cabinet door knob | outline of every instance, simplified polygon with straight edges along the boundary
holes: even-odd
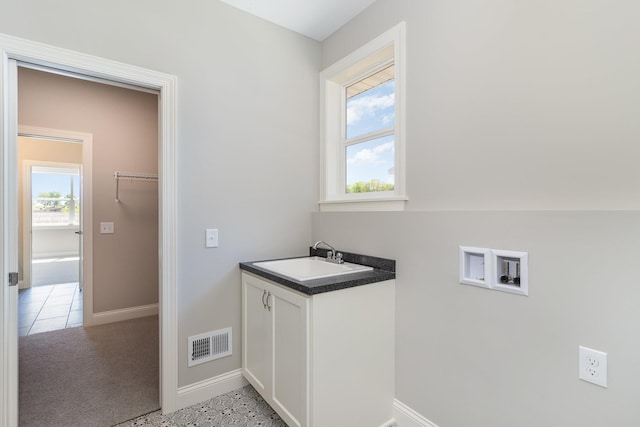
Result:
[[[262,298],[263,308],[266,309],[267,307],[267,302],[265,302],[265,298],[267,294],[267,291],[265,290],[263,290],[263,294]]]
[[[272,308],[269,302],[269,298],[271,297],[271,293],[269,292],[268,291],[266,300],[267,302],[267,307],[268,311],[271,311],[271,307]]]

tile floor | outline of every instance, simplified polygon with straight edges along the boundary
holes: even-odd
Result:
[[[32,260],[31,279],[32,286],[39,286],[77,282],[79,281],[79,257],[74,257],[37,258]]]
[[[24,336],[61,329],[82,326],[83,307],[82,302],[82,293],[79,289],[77,282],[53,285],[37,286],[19,291],[18,310],[19,319],[18,324],[19,335]]]
[[[253,388],[249,385],[237,390],[191,406],[163,416],[160,410],[120,424],[114,427],[189,427],[193,426],[212,427],[224,426],[265,427],[287,427],[287,425]]]

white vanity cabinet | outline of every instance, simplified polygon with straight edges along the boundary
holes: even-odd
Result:
[[[243,273],[242,293],[243,303],[243,372],[245,377],[290,427],[307,425],[308,413],[308,378],[306,374],[308,359],[307,349],[309,318],[309,299],[254,276]]]
[[[394,395],[394,327],[395,281],[391,280],[312,295],[307,295],[244,271],[242,275],[243,341],[242,357],[243,375],[290,427],[330,427],[343,425],[353,427],[382,427],[391,420]]]

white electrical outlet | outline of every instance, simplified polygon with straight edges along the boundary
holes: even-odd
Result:
[[[579,347],[579,378],[588,382],[607,388],[607,353],[580,346]]]

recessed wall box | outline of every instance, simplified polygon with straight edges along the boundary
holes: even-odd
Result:
[[[489,288],[491,287],[491,276],[490,249],[473,247],[467,247],[461,246],[459,254],[459,283]]]
[[[491,264],[493,268],[492,285],[492,289],[528,296],[528,253],[523,252],[500,250],[491,250],[492,260]]]

